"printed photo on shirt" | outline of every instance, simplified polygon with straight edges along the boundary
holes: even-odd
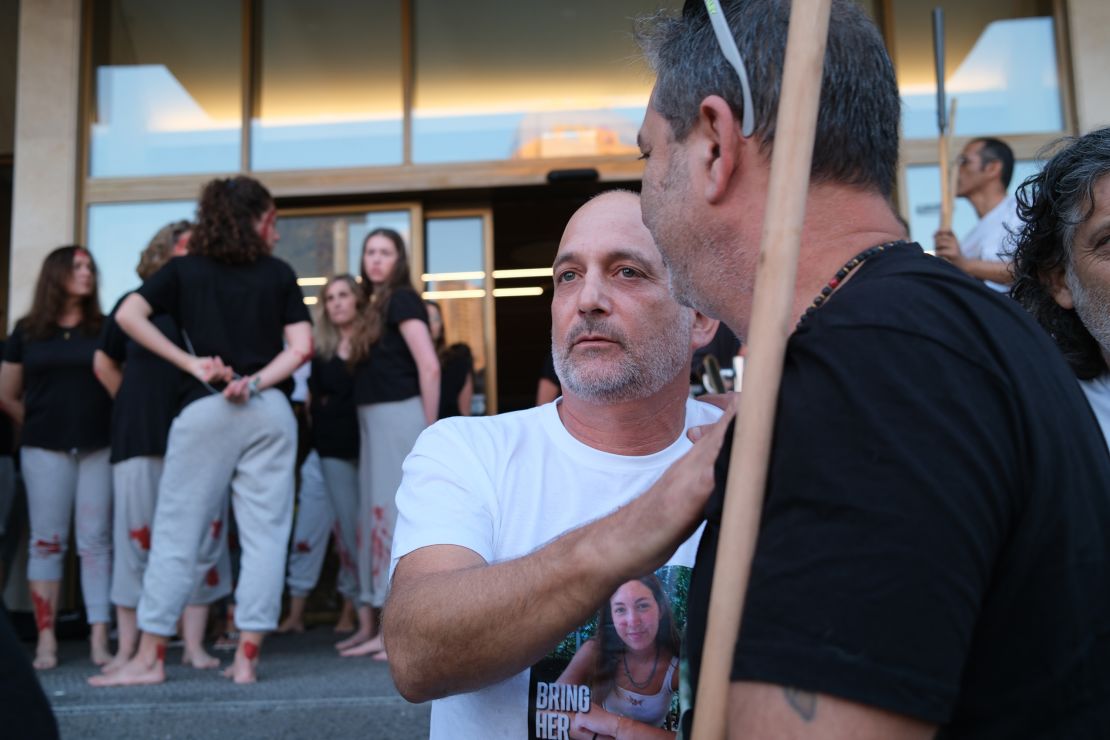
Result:
[[[575,738],[614,738],[618,724],[627,733],[631,722],[675,732],[679,714],[678,692],[681,636],[685,628],[687,598],[691,569],[685,566],[664,566],[653,574],[621,584],[590,621],[566,637],[559,646],[530,670],[528,720],[530,740],[569,740]]]

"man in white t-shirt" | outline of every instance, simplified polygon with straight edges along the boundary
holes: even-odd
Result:
[[[581,703],[582,694],[558,689],[557,673],[538,679],[532,667],[574,636],[621,586],[663,566],[691,566],[706,493],[712,487],[711,460],[720,445],[724,424],[712,425],[695,446],[686,438],[689,427],[713,424],[722,414],[715,407],[689,399],[688,369],[693,350],[709,342],[719,323],[678,304],[669,292],[667,271],[641,216],[638,194],[620,191],[603,194],[583,206],[567,224],[554,264],[553,355],[563,391],[562,399],[536,408],[493,417],[444,419],[425,431],[405,462],[392,555],[392,587],[383,622],[394,678],[401,693],[412,702],[432,699],[432,738],[492,738],[565,737],[567,732],[610,736],[632,721],[602,709],[600,696]],[[656,647],[654,664],[639,665],[626,654],[624,665],[636,687],[658,684],[662,693],[670,657]],[[654,598],[656,616],[680,611]]]
[[[981,220],[960,242],[950,230],[940,230],[934,235],[936,255],[946,259],[973,277],[983,280],[989,287],[1000,292],[1008,292],[1012,279],[1010,265],[1014,242],[1012,236],[1020,230],[1021,222],[1018,216],[1016,198],[1006,193],[1013,175],[1014,157],[1011,148],[1002,141],[992,138],[979,138],[968,143],[957,160],[958,166],[957,195],[968,199]]]

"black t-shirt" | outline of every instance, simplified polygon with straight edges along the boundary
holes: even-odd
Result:
[[[1085,398],[1053,343],[1016,304],[912,245],[890,249],[868,260],[851,280],[797,330],[788,342],[762,519],[732,679],[765,682],[828,694],[939,724],[941,737],[1108,737],[1110,728],[1110,456]],[[707,523],[691,584],[688,634],[691,682],[696,685],[717,542],[730,439],[717,463],[717,489],[707,508]]]
[[[315,357],[312,361],[312,370],[308,382],[309,389],[313,448],[323,457],[354,459],[359,457],[359,432],[356,408],[354,401],[354,377],[345,360],[336,355],[327,360]]]
[[[185,255],[171,260],[137,290],[155,310],[167,313],[180,329],[187,349],[192,343],[192,352],[198,356],[217,356],[241,375],[253,374],[265,367],[283,348],[283,331],[285,326],[311,320],[293,270],[284,262],[271,256],[264,256],[251,263],[236,265],[221,263],[201,255]],[[181,407],[211,393],[199,381],[183,372],[184,386]],[[289,378],[278,386],[288,395],[292,391],[293,381]]]
[[[100,349],[115,361],[123,364],[123,377],[113,405],[111,428],[111,462],[116,463],[138,456],[161,456],[165,454],[169,429],[179,407],[179,394],[183,385],[183,373],[177,368],[129,338],[114,320],[122,298],[105,321],[100,340]],[[172,319],[165,312],[151,316],[152,323],[176,345],[183,348],[180,333]]]
[[[0,457],[6,457],[13,456],[14,452],[14,437],[12,421],[7,414],[0,413]],[[0,357],[4,357],[4,348],[5,342],[0,339]]]
[[[470,349],[466,344],[458,343],[447,348],[441,357],[441,386],[438,417],[440,419],[462,415],[458,403],[458,398],[467,380],[473,374],[473,357]]]
[[[98,335],[87,335],[79,328],[66,329],[59,327],[48,337],[40,339],[27,339],[21,321],[15,328],[4,348],[4,362],[22,364],[23,374],[25,416],[21,441],[21,445],[59,451],[99,449],[108,446],[112,399],[93,373],[93,356],[98,344]]]
[[[420,394],[419,379],[417,367],[399,327],[402,322],[415,319],[428,323],[427,309],[419,296],[412,288],[400,287],[392,293],[385,314],[385,323],[380,340],[370,348],[369,357],[358,365],[355,372],[355,400],[357,405],[401,401]]]

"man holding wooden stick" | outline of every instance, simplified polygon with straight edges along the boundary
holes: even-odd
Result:
[[[727,697],[730,737],[910,738],[945,737],[1105,736],[1110,720],[1110,609],[1106,586],[1110,573],[1110,458],[1083,398],[1053,344],[1014,303],[994,296],[961,272],[906,242],[890,204],[898,152],[899,94],[881,36],[854,1],[833,0],[812,167],[808,189],[791,319],[797,325],[787,345],[760,530]],[[747,71],[732,62],[701,1],[688,1],[681,18],[656,18],[641,27],[640,39],[658,76],[638,142],[646,161],[642,211],[671,272],[672,287],[680,301],[722,320],[743,339],[751,328],[752,287],[769,188],[770,152],[796,143],[775,138],[789,3],[761,0],[706,3],[722,9]],[[715,567],[741,568],[744,563],[715,563],[728,452],[717,462],[718,489],[711,499],[691,589],[687,639],[691,682],[698,676],[710,582]]]
[[[968,143],[957,160],[958,169],[955,195],[968,199],[981,221],[960,241],[950,229],[940,229],[934,236],[936,254],[952,263],[973,277],[984,281],[988,287],[1000,292],[1008,292],[1012,280],[1010,255],[1015,247],[1013,236],[1020,228],[1016,198],[1006,193],[1013,175],[1014,155],[1009,146],[996,138],[977,138]]]

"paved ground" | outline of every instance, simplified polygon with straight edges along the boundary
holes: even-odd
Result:
[[[63,641],[58,669],[40,674],[43,687],[53,705],[64,740],[89,740],[131,738],[217,740],[235,738],[297,739],[324,738],[330,740],[387,738],[394,740],[428,737],[429,705],[410,705],[395,692],[386,664],[368,659],[339,659],[331,646],[336,639],[329,627],[319,626],[302,635],[274,636],[264,644],[259,684],[239,687],[213,671],[199,671],[179,665],[180,650],[170,649],[167,654],[168,682],[159,686],[106,689],[91,689],[84,680],[93,672],[83,641]],[[226,666],[231,653],[219,653]]]

